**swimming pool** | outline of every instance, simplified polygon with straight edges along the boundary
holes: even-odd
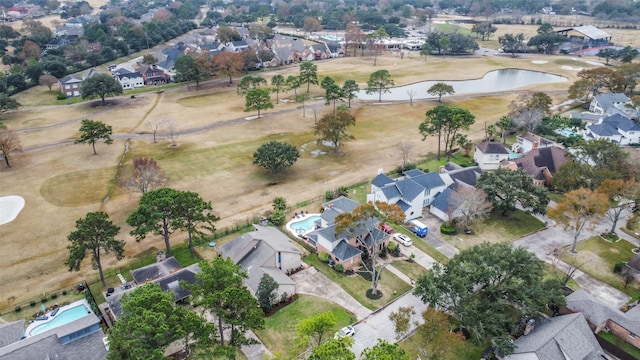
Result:
[[[580,135],[570,130],[571,129],[564,129],[556,130],[557,133],[566,137],[579,136],[581,136]]]
[[[521,157],[521,155],[511,151],[509,151],[509,153],[508,157],[510,160],[517,159]]]
[[[300,220],[295,219],[289,222],[286,227],[291,232],[295,235],[302,235],[307,233],[315,228],[315,222],[320,218],[320,214],[309,214],[311,215],[306,215],[304,219]]]
[[[37,324],[38,322],[32,324],[29,326],[34,328],[26,330],[27,336],[34,336],[49,330],[71,322],[81,318],[87,316],[88,312],[87,308],[85,305],[86,302],[81,300],[60,309],[55,316],[46,322]]]

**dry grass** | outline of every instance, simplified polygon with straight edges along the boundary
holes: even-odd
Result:
[[[372,178],[379,168],[390,170],[400,163],[399,141],[409,141],[417,144],[411,155],[414,161],[435,150],[435,139],[422,140],[416,129],[433,102],[400,103],[382,106],[369,106],[358,100],[352,105],[358,121],[353,131],[356,139],[345,144],[342,157],[329,153],[315,158],[310,152],[318,148],[313,137],[314,107],[318,116],[329,111],[322,100],[308,101],[306,118],[296,103],[279,103],[261,119],[245,120],[253,114],[243,113],[244,99],[235,94],[235,87],[207,83],[198,90],[181,88],[168,89],[162,93],[153,92],[113,99],[107,107],[95,106],[96,101],[59,106],[30,106],[3,116],[3,122],[10,128],[18,130],[26,151],[14,157],[13,169],[0,168],[0,195],[20,194],[26,201],[26,207],[15,221],[0,228],[0,269],[0,309],[95,275],[88,262],[79,273],[69,273],[63,265],[67,252],[67,235],[73,229],[75,220],[92,211],[105,210],[122,229],[120,237],[127,241],[125,262],[152,246],[162,248],[161,239],[152,237],[137,244],[128,234],[130,229],[125,222],[127,216],[136,207],[137,199],[117,187],[115,181],[126,140],[130,139],[125,164],[134,156],[145,155],[156,158],[169,175],[173,187],[195,191],[212,202],[215,210],[221,217],[218,227],[244,222],[269,210],[273,197],[284,196],[290,205],[322,195],[324,191]],[[549,57],[549,64],[535,65],[530,60],[544,58],[539,56],[515,59],[501,57],[428,59],[427,63],[416,56],[403,59],[385,53],[375,69],[370,58],[349,58],[318,62],[320,74],[333,76],[338,79],[356,78],[362,87],[371,72],[387,68],[400,86],[421,80],[478,78],[488,71],[504,67],[513,67],[547,71],[573,78],[576,72],[562,70],[557,62],[567,58]],[[252,154],[258,146],[269,139],[288,141],[302,148],[302,156],[294,167],[285,172],[277,185],[260,169],[251,164]],[[469,97],[453,98],[446,100],[468,108],[478,117],[469,137],[477,140],[484,136],[484,122],[493,123],[503,114],[514,95],[477,98]],[[90,146],[71,144],[84,117],[112,124],[115,134],[113,145],[97,144],[98,155],[92,155]],[[152,143],[147,122],[172,118],[182,130],[202,129],[179,136],[177,147],[171,147],[168,139],[162,137],[157,145]],[[569,83],[539,86],[536,90],[565,90]],[[26,97],[37,103],[37,94],[47,90],[36,86]],[[298,73],[297,66],[276,70],[285,75]],[[108,267],[119,266],[107,255],[104,264]],[[175,233],[173,242],[184,242],[184,234]],[[312,85],[312,95],[321,95],[319,87]],[[264,72],[263,76],[269,79],[274,72]]]

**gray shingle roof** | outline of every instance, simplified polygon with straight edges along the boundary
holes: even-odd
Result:
[[[425,191],[425,188],[411,179],[402,179],[404,180],[397,181],[396,184],[403,198],[410,201],[414,199]]]
[[[342,240],[332,251],[332,255],[336,257],[340,261],[344,261],[354,257],[361,253],[361,250],[348,244],[346,241]]]
[[[464,183],[476,187],[477,181],[481,174],[482,170],[477,166],[473,167],[469,167],[465,168],[459,167],[457,169],[449,170],[448,173],[451,178],[455,181],[459,181]]]
[[[0,349],[8,345],[21,339],[24,334],[24,320],[18,320],[10,323],[0,324]]]
[[[403,172],[404,175],[410,178],[413,178],[422,175],[426,174],[426,173],[419,169],[411,169]]]
[[[448,211],[449,205],[449,199],[451,195],[454,191],[447,187],[444,191],[436,195],[435,199],[431,202],[431,206],[442,211],[446,213]]]
[[[500,142],[484,141],[477,144],[476,143],[476,147],[484,154],[509,154],[509,151]]]
[[[588,321],[597,326],[601,325],[608,320],[610,320],[630,331],[636,334],[640,334],[640,319],[636,318],[631,318],[624,313],[618,310],[601,303],[597,300],[593,296],[582,289],[580,289],[569,295],[566,299],[567,302],[566,307],[574,311],[582,313]]]
[[[381,189],[382,193],[384,194],[386,199],[391,200],[389,199],[400,198],[402,197],[402,195],[399,189],[396,185],[397,184],[391,184],[387,186],[386,186]]]
[[[640,131],[640,126],[634,121],[623,116],[619,114],[616,114],[603,118],[602,122],[610,125],[624,131]]]
[[[135,281],[138,284],[142,284],[148,281],[152,281],[159,278],[166,276],[174,272],[182,267],[176,259],[173,256],[168,258],[163,261],[154,263],[144,267],[130,271]]]
[[[431,189],[446,185],[442,178],[438,172],[431,172],[429,173],[423,173],[416,176],[411,176],[411,179],[422,186],[427,189]]]
[[[576,313],[542,320],[537,324],[532,332],[527,335],[521,337],[514,342],[515,348],[513,353],[515,356],[507,356],[506,360],[514,358],[519,354],[528,353],[535,353],[537,359],[552,360],[580,359],[583,360],[601,360],[600,354],[604,353],[594,336],[583,315],[579,313]]]
[[[383,173],[379,173],[372,181],[372,185],[376,186],[380,188],[384,187],[385,185],[390,184],[394,182],[395,181]]]
[[[594,40],[603,39],[611,37],[611,35],[600,29],[594,26],[590,25],[583,26],[578,26],[566,28],[567,29],[558,30],[555,32],[566,32],[572,30],[576,31]]]
[[[601,93],[603,94],[598,94],[594,96],[594,100],[597,101],[604,110],[606,112],[612,111],[616,103],[625,103],[629,101],[629,98],[625,94],[621,93]]]

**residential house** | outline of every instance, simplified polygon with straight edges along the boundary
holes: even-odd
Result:
[[[246,40],[239,40],[241,41],[235,41],[224,43],[225,51],[237,52],[241,52],[250,47]]]
[[[63,46],[74,43],[78,40],[79,36],[72,34],[68,34],[70,35],[65,35],[57,36],[52,39],[46,44],[45,45],[45,49],[56,49]]]
[[[546,147],[534,149],[524,154],[520,158],[507,160],[503,160],[500,165],[501,168],[507,168],[512,170],[521,169],[530,175],[535,185],[542,186],[550,186],[553,177],[562,165],[569,161],[567,154],[568,150],[558,147]]]
[[[76,75],[68,75],[58,80],[60,88],[60,92],[64,94],[68,98],[74,97],[81,96],[81,83],[84,80]]]
[[[380,201],[397,205],[405,212],[406,216],[405,220],[411,220],[422,216],[422,209],[430,204],[436,195],[441,192],[449,185],[442,178],[438,172],[426,173],[417,169],[413,169],[405,172],[403,177],[394,180],[389,177],[380,171],[376,177],[372,180],[371,191],[367,196],[367,201],[375,202]]]
[[[345,55],[345,50],[342,46],[340,42],[333,41],[329,41],[325,43],[329,51],[330,57],[331,58],[335,58],[344,57]]]
[[[124,90],[144,87],[144,80],[142,76],[139,72],[131,72],[123,68],[121,68],[114,71],[113,74],[114,78],[119,82]]]
[[[83,36],[84,32],[84,28],[65,24],[56,28],[54,32],[54,37],[65,37],[74,36],[77,38]]]
[[[82,300],[59,308],[58,316],[68,308],[84,306],[86,310],[86,314],[74,320],[58,326],[53,326],[50,319],[46,324],[52,324],[41,333],[38,327],[42,327],[45,323],[41,324],[37,321],[33,322],[26,328],[23,320],[0,324],[0,360],[31,359],[97,360],[106,360],[107,352],[104,341],[106,335],[100,326],[100,320],[90,309],[86,300]]]
[[[635,111],[631,105],[630,99],[624,93],[604,93],[593,96],[589,106],[589,112],[599,115],[610,115],[619,114],[628,117],[634,117]]]
[[[430,213],[445,222],[448,222],[455,218],[455,214],[450,214],[449,208],[450,210],[449,200],[451,196],[455,191],[451,188],[447,188],[436,197],[436,198],[429,206]]]
[[[514,352],[503,359],[505,360],[602,360],[604,352],[591,330],[582,313],[577,313],[543,319],[538,323],[532,320],[527,325],[524,335],[514,341]]]
[[[12,7],[7,8],[5,12],[5,16],[10,18],[19,19],[25,18],[29,12],[29,10],[25,7],[20,7],[16,5],[10,6]]]
[[[257,293],[261,279],[266,274],[272,277],[278,284],[276,303],[284,297],[288,297],[296,294],[296,284],[288,275],[302,267],[302,251],[295,246],[290,238],[276,228],[262,225],[254,225],[254,231],[243,235],[221,246],[218,250],[220,256],[229,257],[246,271],[248,276],[244,281],[253,294]]]
[[[83,28],[85,28],[91,23],[98,20],[98,17],[95,15],[82,15],[66,20],[65,25],[78,27]]]
[[[520,153],[524,154],[534,149],[555,146],[554,142],[545,138],[530,132],[525,133],[516,137],[516,142],[512,146],[511,150],[516,153]]]
[[[108,307],[104,309],[113,322],[122,314],[122,310],[120,300],[123,295],[133,290],[138,286],[151,282],[158,283],[163,291],[171,292],[176,302],[182,301],[191,294],[188,290],[180,286],[181,280],[190,283],[195,282],[196,274],[201,271],[200,265],[196,263],[185,268],[173,257],[165,258],[163,252],[160,252],[156,263],[137,269],[130,271],[134,282],[127,282],[121,276],[122,285],[117,288],[113,288],[113,292],[105,292],[104,294]]]
[[[476,145],[473,158],[476,163],[483,171],[494,170],[498,169],[501,161],[509,158],[509,151],[500,142],[486,141],[482,141]]]
[[[277,34],[271,39],[267,40],[268,45],[275,55],[281,65],[289,64],[295,61],[305,61],[313,59],[313,54],[308,50],[308,46],[305,44],[303,39],[284,35]]]
[[[328,47],[326,43],[318,43],[311,46],[314,56],[315,60],[320,60],[327,59],[331,57],[331,52]]]
[[[588,140],[593,139],[605,139],[623,146],[640,143],[640,125],[634,121],[620,114],[615,114],[604,117],[597,123],[586,126],[584,137]]]
[[[587,320],[593,332],[597,334],[602,331],[608,332],[640,349],[640,307],[637,306],[625,313],[600,302],[592,295],[581,288],[566,297],[566,307],[560,310],[563,312],[582,313]]]
[[[633,276],[636,280],[640,281],[640,254],[636,254],[633,258],[626,263],[624,273],[625,271],[625,275]]]
[[[153,65],[145,65],[137,70],[142,76],[144,81],[145,86],[152,85],[159,85],[164,84],[169,82],[169,76],[160,68],[155,64]]]

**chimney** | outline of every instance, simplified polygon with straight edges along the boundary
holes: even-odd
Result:
[[[532,332],[534,330],[535,326],[535,318],[534,320],[533,318],[528,320],[526,325],[525,327],[524,334],[525,336]]]
[[[442,165],[440,166],[439,167],[439,173],[444,173],[446,172],[445,167],[446,166]]]
[[[377,171],[377,173],[378,175],[383,174],[383,169],[381,168],[380,167]]]

